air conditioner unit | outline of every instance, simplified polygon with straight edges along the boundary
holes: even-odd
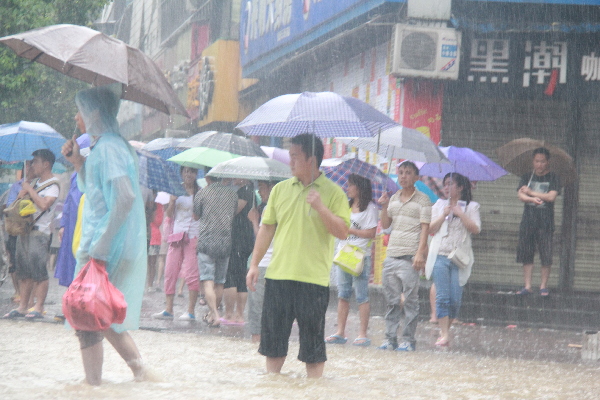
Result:
[[[434,79],[458,79],[460,53],[461,33],[451,28],[429,27],[396,24],[393,36],[392,74],[397,76],[410,77],[424,77]]]

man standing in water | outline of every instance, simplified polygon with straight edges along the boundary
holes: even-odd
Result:
[[[525,287],[517,294],[527,295],[532,293],[531,282],[536,244],[540,254],[541,266],[541,273],[540,296],[548,296],[547,284],[552,263],[552,241],[554,229],[554,202],[560,190],[559,180],[555,174],[549,171],[549,164],[550,152],[545,148],[541,147],[533,150],[533,172],[523,175],[519,184],[518,193],[519,200],[525,203],[522,219],[520,226],[517,256],[517,262],[523,263],[524,279]]]
[[[392,226],[392,230],[387,249],[387,256],[383,265],[382,277],[384,293],[387,305],[387,312],[385,316],[386,326],[386,341],[377,349],[404,351],[414,351],[416,347],[415,335],[419,310],[419,303],[418,294],[420,273],[424,268],[428,250],[427,245],[428,231],[431,220],[431,203],[428,196],[416,189],[414,185],[419,177],[419,171],[415,164],[409,161],[405,161],[398,165],[398,182],[402,188],[391,197],[384,193],[379,200],[382,207],[381,218],[382,228],[386,229]],[[398,346],[397,334],[402,316],[404,316],[402,335],[403,342]],[[401,306],[401,295],[404,295],[404,304]]]
[[[259,274],[258,266],[274,237],[273,255],[265,275],[266,280],[259,352],[266,357],[267,372],[279,373],[286,359],[290,332],[295,318],[298,322],[300,341],[299,360],[306,363],[308,378],[322,377],[326,355],[324,337],[325,315],[329,299],[329,276],[333,259],[334,237],[344,240],[348,235],[350,212],[346,196],[342,189],[323,175],[319,170],[324,151],[322,142],[314,134],[302,134],[292,138],[290,152],[290,166],[294,177],[278,184],[273,188],[263,215],[262,222],[254,248],[251,264],[247,277],[247,286],[254,292]]]

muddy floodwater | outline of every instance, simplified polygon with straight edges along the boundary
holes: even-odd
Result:
[[[131,332],[153,374],[152,381],[134,382],[131,373],[112,347],[105,342],[105,360],[102,387],[91,387],[83,383],[83,372],[77,340],[72,332],[57,324],[16,321],[0,321],[0,399],[240,399],[443,399],[600,399],[600,369],[597,364],[585,364],[531,361],[508,358],[494,358],[454,352],[427,350],[401,354],[351,346],[328,346],[328,357],[324,377],[317,380],[306,380],[304,365],[295,359],[298,349],[298,341],[292,340],[289,356],[281,375],[264,374],[264,357],[257,355],[257,347],[246,338],[180,333],[155,332],[143,330]]]

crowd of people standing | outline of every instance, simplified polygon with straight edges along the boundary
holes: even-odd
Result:
[[[385,341],[377,349],[408,352],[417,350],[415,335],[419,312],[418,288],[422,274],[432,279],[436,286],[435,307],[441,333],[436,346],[449,347],[451,323],[459,316],[463,287],[469,278],[474,261],[471,236],[481,232],[480,206],[473,199],[469,178],[453,172],[443,178],[443,198],[432,205],[428,197],[415,187],[420,172],[415,164],[407,160],[397,165],[398,182],[402,189],[374,200],[370,181],[362,176],[351,174],[346,193],[319,170],[324,151],[322,142],[311,134],[298,135],[291,140],[290,163],[293,178],[280,182],[258,181],[258,198],[250,181],[214,178],[206,169],[206,187],[199,188],[196,168],[182,167],[180,171],[186,195],[169,197],[166,202],[159,202],[154,192],[146,199],[139,185],[135,152],[119,133],[116,116],[119,106],[118,96],[108,88],[93,88],[76,95],[78,127],[87,135],[68,141],[61,153],[76,167],[65,202],[59,234],[62,239],[55,276],[65,288],[91,258],[105,266],[111,282],[124,294],[128,305],[126,321],[102,332],[77,331],[88,384],[100,384],[102,373],[102,341],[105,337],[117,350],[139,380],[146,371],[139,351],[127,330],[138,329],[143,293],[158,287],[164,290],[166,307],[152,315],[156,319],[173,320],[178,278],[188,287],[188,306],[178,321],[196,322],[197,303],[209,307],[202,319],[210,327],[245,324],[266,360],[267,372],[280,372],[288,354],[288,343],[293,323],[297,321],[300,337],[299,360],[305,363],[308,377],[322,376],[326,359],[326,345],[347,343],[345,334],[353,286],[358,306],[360,325],[353,346],[369,347],[369,280],[372,271],[371,246],[379,226],[390,233],[382,274],[383,290],[386,302]],[[18,190],[11,190],[6,205],[27,194],[37,207],[31,232],[8,239],[11,267],[20,296],[18,306],[3,318],[43,318],[43,305],[48,289],[47,261],[53,208],[62,188],[51,172],[56,155],[47,150],[36,151]],[[545,149],[534,152],[534,165],[547,162],[529,177],[524,177],[518,189],[518,197],[526,204],[524,218],[533,218],[537,209],[548,210],[560,189],[546,168],[549,155]],[[357,277],[337,269],[338,303],[337,332],[325,337],[325,315],[329,302],[330,271],[334,254],[348,243],[365,251],[364,270]],[[526,286],[520,294],[531,293],[530,273],[536,243],[541,252],[543,267],[549,269],[547,236],[535,237],[539,232],[524,233],[518,256],[525,265]],[[547,295],[547,273],[539,294]],[[81,148],[92,147],[87,158],[82,155]],[[165,255],[164,272],[160,260]],[[247,321],[244,315],[248,299]]]

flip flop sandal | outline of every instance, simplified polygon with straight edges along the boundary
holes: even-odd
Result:
[[[210,328],[220,328],[221,324],[220,321],[213,321],[215,320],[208,322],[207,321],[209,329]]]
[[[25,314],[19,312],[18,310],[14,309],[8,313],[3,316],[3,319],[13,319],[25,317]]]
[[[549,290],[547,289],[540,289],[540,293],[539,291],[540,296],[544,297],[549,296]]]
[[[331,335],[325,339],[325,342],[329,344],[344,344],[347,342],[347,338],[345,338],[339,335],[335,334],[333,335]]]
[[[525,288],[524,288],[517,292],[517,295],[524,296],[532,294],[532,291]]]
[[[356,338],[352,343],[354,346],[367,347],[371,345],[371,341],[370,339],[365,337],[360,337],[362,338]]]
[[[202,317],[202,321],[209,325],[211,324],[211,321],[209,320],[210,316],[210,312],[206,314]]]
[[[44,316],[40,313],[36,311],[32,311],[25,315],[25,319],[27,320],[31,320],[44,318]]]

